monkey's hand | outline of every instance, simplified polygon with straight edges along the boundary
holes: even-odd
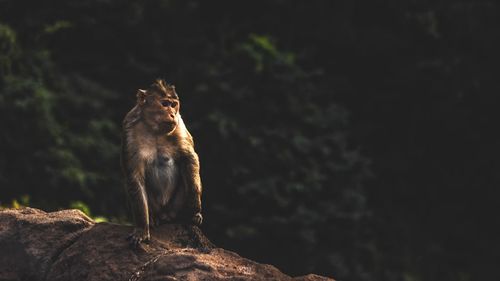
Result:
[[[150,234],[148,229],[143,229],[135,228],[133,232],[129,235],[127,239],[132,247],[137,248],[138,248],[141,242],[149,242],[150,238]]]
[[[202,224],[203,218],[201,213],[199,212],[195,214],[192,219],[192,223],[195,225],[200,226]]]

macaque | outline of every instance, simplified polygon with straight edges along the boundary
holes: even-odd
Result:
[[[142,243],[150,240],[150,227],[154,227],[164,223],[175,221],[187,221],[196,225],[201,225],[203,218],[201,214],[201,197],[202,189],[199,171],[199,160],[194,148],[193,138],[187,129],[179,113],[180,101],[173,85],[169,85],[162,80],[157,80],[146,90],[138,89],[136,105],[128,112],[123,121],[122,159],[122,166],[126,179],[126,188],[134,216],[135,228],[128,238],[132,246],[137,247]]]

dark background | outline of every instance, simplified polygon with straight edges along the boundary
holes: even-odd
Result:
[[[497,112],[499,88],[500,4],[495,1],[417,1],[413,0],[295,1],[272,0],[264,1],[159,1],[68,0],[64,1],[0,1],[0,204],[5,207],[28,205],[48,210],[75,207],[116,222],[129,222],[119,162],[120,122],[135,101],[135,92],[160,77],[175,84],[181,99],[183,117],[196,141],[201,160],[204,189],[204,232],[216,244],[261,262],[272,264],[294,276],[313,272],[343,280],[426,281],[500,280],[499,205],[500,167]]]

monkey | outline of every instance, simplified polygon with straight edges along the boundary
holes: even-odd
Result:
[[[195,151],[193,138],[187,129],[179,112],[180,108],[180,101],[174,86],[167,84],[163,79],[158,79],[146,90],[138,89],[136,96],[136,104],[125,116],[123,123],[121,162],[126,182],[126,188],[134,219],[134,230],[128,237],[130,244],[138,248],[141,242],[147,243],[150,239],[150,228],[162,224],[186,219],[191,223],[198,226],[202,224],[201,203],[202,186],[201,184],[199,158]]]

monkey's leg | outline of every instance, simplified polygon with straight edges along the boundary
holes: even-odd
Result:
[[[132,206],[135,224],[135,228],[133,232],[129,235],[128,239],[133,247],[138,247],[141,242],[145,241],[149,241],[150,237],[149,228],[149,216],[147,200],[143,183],[137,180],[132,180],[127,183],[127,188],[131,203]]]
[[[160,204],[155,199],[155,195],[150,194],[145,198],[147,199],[147,203],[149,216],[149,225],[150,229],[153,228],[158,227],[160,224],[161,212],[159,211],[161,208]]]
[[[201,212],[201,200],[202,188],[200,176],[199,171],[199,160],[197,155],[194,151],[182,159],[181,164],[181,173],[183,181],[183,186],[186,196],[186,207],[188,212],[192,214],[191,222],[196,225],[201,225],[203,218]]]

